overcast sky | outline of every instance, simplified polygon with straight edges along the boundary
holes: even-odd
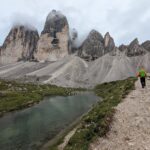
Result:
[[[1,0],[0,7],[0,44],[2,44],[13,24],[18,23],[26,24],[30,24],[34,26],[38,29],[39,33],[42,31],[45,21],[47,14],[53,9],[59,10],[67,16],[70,28],[76,28],[79,33],[79,36],[81,39],[87,35],[91,29],[95,29],[104,35],[107,31],[111,34],[115,41],[117,45],[124,43],[127,44],[136,37],[138,37],[140,42],[142,42],[146,40],[150,40],[150,0]]]

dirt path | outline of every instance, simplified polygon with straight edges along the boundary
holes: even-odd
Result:
[[[150,150],[150,80],[148,80],[146,89],[141,89],[141,87],[139,81],[136,82],[136,90],[132,91],[123,101],[123,102],[118,105],[116,109],[117,110],[115,116],[114,115],[114,120],[112,124],[111,129],[106,138],[102,138],[98,139],[95,143],[91,144],[90,150]]]
[[[68,134],[65,138],[63,143],[58,146],[58,150],[63,150],[68,143],[70,139],[75,133],[77,129],[78,128],[74,128],[71,132],[70,130],[70,134],[69,132]]]

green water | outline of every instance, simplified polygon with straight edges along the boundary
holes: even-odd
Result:
[[[40,103],[30,108],[12,113],[8,114],[0,119],[0,150],[39,150],[42,145],[51,139],[52,139],[59,133],[63,130],[65,129],[79,117],[89,110],[93,104],[97,102],[98,98],[98,97],[91,93],[84,92],[77,95],[65,97],[58,96],[54,97],[47,97]]]

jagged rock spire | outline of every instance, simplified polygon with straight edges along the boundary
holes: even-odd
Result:
[[[104,44],[105,50],[108,52],[112,52],[110,51],[114,50],[115,46],[114,40],[113,39],[110,35],[108,31],[105,35],[104,40]]]
[[[42,32],[42,34],[49,33],[51,37],[52,36],[53,37],[58,32],[62,32],[63,29],[66,25],[68,28],[68,22],[66,16],[63,15],[60,11],[52,10],[48,15],[46,20],[44,28]]]
[[[134,56],[144,55],[146,52],[146,51],[139,43],[138,39],[136,37],[129,45],[127,51],[127,56],[131,57]]]
[[[38,31],[34,28],[30,28],[26,26],[22,25],[16,25],[18,26],[14,26],[10,31],[3,44],[1,48],[1,56],[0,63],[5,64],[15,62],[21,60],[29,60],[33,59],[34,56],[33,55],[36,50],[37,43],[39,38]]]
[[[102,36],[98,31],[94,30],[92,30],[89,34],[87,38],[83,43],[79,51],[79,54],[78,55],[83,58],[87,60],[92,60],[96,59],[101,56],[105,53],[104,50],[104,43],[103,45],[104,40]]]
[[[46,20],[44,28],[40,37],[40,39],[38,43],[37,53],[35,54],[35,58],[39,61],[55,61],[68,55],[69,53],[69,27],[68,22],[66,18],[61,12],[54,10],[52,10],[48,15]]]

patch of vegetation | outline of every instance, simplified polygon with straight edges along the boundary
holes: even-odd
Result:
[[[98,103],[88,114],[84,116],[79,127],[76,132],[70,140],[68,144],[65,148],[65,150],[88,150],[89,146],[89,144],[93,141],[98,137],[102,137],[106,135],[109,130],[110,124],[113,118],[113,115],[115,111],[114,107],[115,107],[120,103],[122,99],[126,97],[126,96],[130,91],[134,89],[134,84],[136,80],[135,78],[130,78],[122,81],[118,81],[109,83],[105,83],[100,85],[97,85],[94,90],[97,95],[103,98],[103,101]]]
[[[3,115],[4,113],[20,109],[31,106],[36,103],[37,103],[42,100],[46,96],[66,96],[71,95],[76,91],[81,91],[85,89],[80,89],[66,88],[59,87],[52,85],[39,85],[31,83],[21,83],[13,81],[10,81],[0,80],[0,115]]]

